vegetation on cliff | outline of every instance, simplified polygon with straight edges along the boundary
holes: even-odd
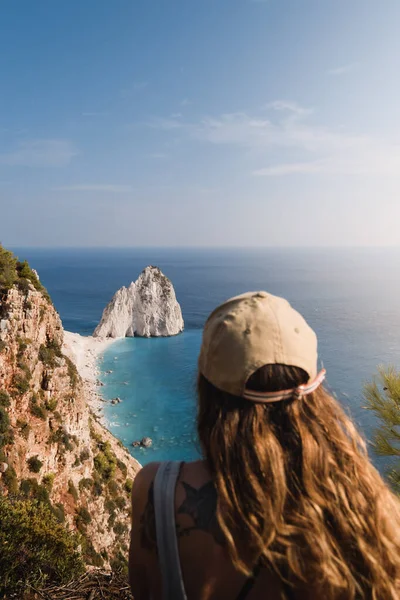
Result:
[[[112,435],[100,425],[87,404],[89,390],[81,380],[75,365],[63,352],[63,329],[60,319],[35,273],[26,262],[21,262],[10,252],[0,246],[0,571],[0,597],[25,598],[25,594],[34,588],[53,587],[79,577],[86,565],[125,572],[127,568],[129,509],[129,493],[138,465]]]
[[[387,476],[389,481],[396,492],[400,495],[400,372],[393,367],[385,368],[381,367],[373,381],[365,386],[364,394],[368,403],[368,408],[374,412],[380,421],[380,426],[375,433],[374,442],[374,449],[377,455],[391,458],[391,465],[387,470]]]
[[[31,588],[40,588],[50,582],[57,584],[66,583],[80,576],[84,570],[84,564],[78,548],[79,544],[79,537],[71,532],[57,520],[47,503],[25,498],[4,497],[0,495],[0,568],[1,572],[0,585],[0,596],[3,597],[8,594],[27,591]]]
[[[45,287],[42,285],[37,276],[31,268],[26,260],[20,262],[18,259],[11,251],[7,250],[0,244],[0,293],[5,292],[16,285],[23,291],[28,291],[30,282],[36,290],[41,292],[48,301],[51,302],[50,297]]]

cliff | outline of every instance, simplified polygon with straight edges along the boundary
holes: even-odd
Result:
[[[172,283],[157,267],[149,266],[141,273],[136,282],[132,282],[128,288],[124,287],[118,290],[103,312],[102,318],[94,333],[94,336],[103,337],[127,337],[140,336],[144,337],[157,336],[171,336],[180,333],[184,326],[181,309],[176,297]]]
[[[127,555],[129,522],[129,496],[132,482],[140,466],[127,451],[96,419],[87,404],[89,389],[82,381],[74,364],[62,351],[64,333],[61,321],[48,296],[32,272],[26,269],[29,278],[20,277],[15,283],[12,278],[0,280],[0,495],[17,494],[22,497],[38,499],[48,504],[59,520],[80,533],[82,551],[86,563],[105,567],[124,563]]]

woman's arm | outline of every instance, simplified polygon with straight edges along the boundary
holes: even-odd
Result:
[[[148,600],[152,597],[149,583],[151,575],[149,568],[152,556],[156,550],[155,523],[154,508],[152,494],[153,484],[154,478],[160,463],[152,463],[140,470],[134,481],[132,492],[132,519],[131,538],[129,556],[129,580],[135,600]]]

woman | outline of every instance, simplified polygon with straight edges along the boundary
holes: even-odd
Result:
[[[357,599],[385,600],[400,598],[400,513],[399,504],[368,459],[364,442],[337,402],[321,385],[326,372],[317,370],[317,342],[315,334],[300,315],[284,300],[262,291],[233,298],[216,309],[206,322],[199,362],[198,397],[198,429],[204,460],[188,463],[149,464],[137,475],[132,492],[133,520],[130,555],[130,581],[135,600],[155,599],[194,600],[276,600],[281,598],[338,600]]]

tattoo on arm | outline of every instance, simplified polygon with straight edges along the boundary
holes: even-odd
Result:
[[[151,552],[153,551],[157,551],[156,534],[155,514],[154,503],[154,485],[152,482],[149,489],[147,503],[144,511],[140,519],[140,536],[141,546],[145,549]]]
[[[185,482],[181,482],[185,493],[185,498],[177,512],[178,515],[186,515],[191,518],[193,524],[188,526],[178,523],[176,526],[177,537],[179,538],[190,535],[191,532],[200,531],[207,533],[213,536],[215,542],[221,545],[224,545],[224,538],[218,524],[216,516],[217,500],[217,496],[215,488],[211,481],[197,489]],[[140,519],[140,541],[143,548],[151,552],[157,552],[156,529],[154,503],[154,485],[152,483],[149,489],[147,503],[144,511]]]

